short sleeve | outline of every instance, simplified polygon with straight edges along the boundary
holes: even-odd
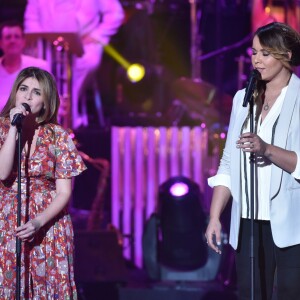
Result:
[[[4,143],[8,133],[10,124],[9,118],[0,117],[0,149],[1,149]]]
[[[70,178],[78,175],[86,169],[86,167],[78,151],[75,146],[73,141],[67,132],[63,128],[59,128],[55,130],[56,141],[55,142],[55,154],[56,158],[55,173],[55,179]]]
[[[208,185],[211,187],[213,187],[221,185],[226,187],[230,189],[231,189],[231,180],[229,175],[225,174],[218,174],[212,177],[208,178]]]

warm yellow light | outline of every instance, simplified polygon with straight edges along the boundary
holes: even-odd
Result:
[[[127,71],[127,76],[130,81],[134,83],[139,81],[142,80],[145,75],[145,68],[141,65],[137,63],[132,64],[127,60],[113,47],[109,44],[105,45],[104,46],[104,51],[105,51],[113,58],[118,62],[119,62],[122,67]]]
[[[123,68],[128,69],[130,67],[130,63],[113,47],[109,44],[108,44],[104,46],[104,50],[113,58],[123,66]]]
[[[132,82],[137,82],[141,80],[142,80],[145,75],[145,68],[141,65],[136,63],[131,65],[130,65],[128,69],[127,70],[127,75],[128,79]]]

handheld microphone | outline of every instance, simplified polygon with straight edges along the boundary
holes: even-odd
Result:
[[[20,125],[25,116],[22,114],[20,113],[18,113],[14,115],[12,120],[11,123],[12,126]],[[31,112],[30,106],[26,103],[22,103],[22,104],[26,110],[26,111]]]
[[[257,81],[261,79],[261,75],[260,72],[255,69],[252,71],[250,75],[247,83],[245,95],[243,103],[243,107],[246,107],[248,103],[251,99],[253,95],[254,91],[256,87]]]

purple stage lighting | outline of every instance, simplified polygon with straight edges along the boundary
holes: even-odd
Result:
[[[189,189],[188,185],[182,182],[176,182],[178,183],[174,183],[170,188],[170,194],[175,197],[180,197],[185,195],[188,194],[189,190]]]
[[[159,199],[158,208],[158,215],[161,235],[159,256],[162,264],[171,268],[181,270],[190,270],[200,268],[206,262],[207,256],[207,248],[203,236],[205,221],[205,215],[201,203],[202,196],[199,185],[195,182],[188,178],[183,176],[176,176],[170,178],[160,185],[158,195]]]

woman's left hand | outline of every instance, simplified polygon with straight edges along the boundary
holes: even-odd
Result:
[[[260,155],[264,155],[266,151],[267,145],[267,143],[262,140],[257,134],[248,132],[240,135],[240,136],[236,143],[237,147],[238,148],[239,148],[246,152],[250,152],[255,153]]]
[[[33,240],[35,235],[39,230],[41,227],[41,225],[39,221],[35,219],[28,221],[27,223],[17,227],[16,232],[16,236],[23,241],[31,241]]]

